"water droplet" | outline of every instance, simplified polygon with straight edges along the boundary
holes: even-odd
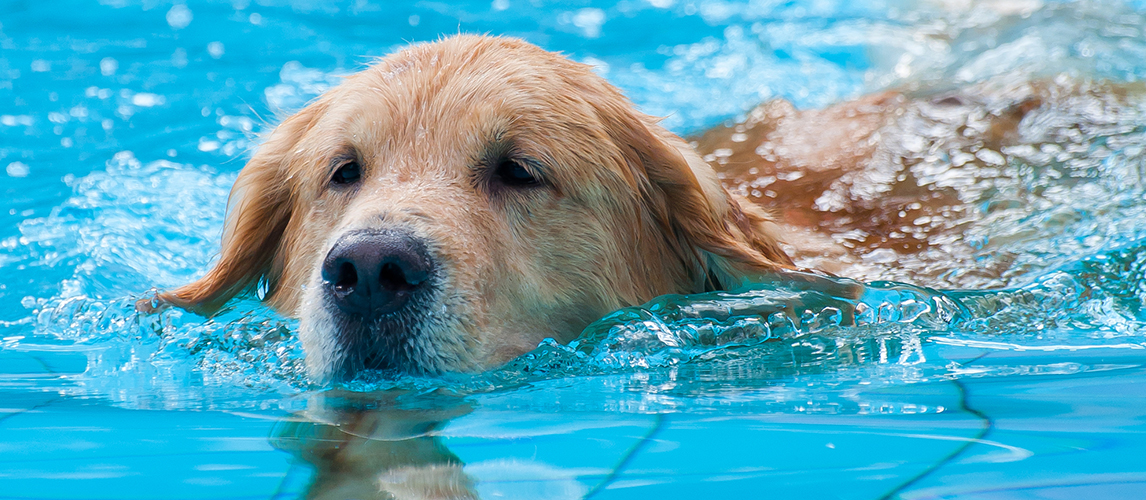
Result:
[[[8,164],[6,168],[6,172],[10,177],[19,178],[27,177],[30,172],[29,166],[19,161],[15,161]]]
[[[180,29],[184,28],[190,24],[193,18],[192,12],[186,5],[178,4],[175,5],[167,12],[166,17],[167,22],[173,29]]]
[[[118,68],[118,61],[115,59],[110,57],[106,57],[101,59],[99,64],[101,73],[104,76],[111,76],[115,74]]]
[[[212,41],[207,46],[207,50],[210,56],[215,59],[219,59],[223,56],[225,52],[225,48],[223,43],[218,41]]]

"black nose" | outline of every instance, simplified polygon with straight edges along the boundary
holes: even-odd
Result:
[[[426,286],[433,269],[433,263],[421,239],[404,230],[363,230],[346,233],[335,243],[323,262],[322,276],[327,292],[337,306],[346,313],[367,318],[373,318],[395,312],[403,308],[413,294]]]

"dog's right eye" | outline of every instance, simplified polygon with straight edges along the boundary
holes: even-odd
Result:
[[[347,185],[355,183],[361,178],[361,168],[356,160],[351,160],[344,163],[336,169],[331,178],[331,183],[338,185]]]
[[[511,159],[502,159],[495,169],[494,174],[499,181],[506,186],[520,188],[538,186],[542,182],[530,172],[521,162]]]

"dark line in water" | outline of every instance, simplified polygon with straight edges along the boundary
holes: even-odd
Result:
[[[613,468],[611,472],[588,492],[582,498],[582,500],[587,500],[596,495],[619,477],[622,470],[627,466],[640,450],[644,448],[661,430],[667,417],[659,412],[655,417],[654,425],[639,441],[632,446]]]
[[[16,416],[48,406],[63,399],[57,397],[25,409],[8,414],[0,417],[0,424],[6,420]],[[47,374],[59,375],[56,371],[49,366],[45,361],[38,356],[28,355],[34,360],[41,365]]]
[[[58,373],[47,364],[42,358],[38,356],[30,355],[31,358],[41,365],[45,372],[54,375],[58,375]]]
[[[951,380],[960,393],[960,408],[965,411],[979,418],[983,425],[978,435],[968,440],[961,446],[922,472],[880,497],[879,500],[889,500],[896,497],[905,490],[948,464],[987,436],[994,427],[994,422],[991,417],[969,405],[967,387],[958,378]],[[961,365],[968,366],[978,361],[990,353],[986,352]]]
[[[64,398],[54,398],[47,401],[40,403],[29,408],[23,409],[6,415],[0,416],[0,423],[1,423],[8,419],[36,410],[49,406],[56,402],[60,401]]]

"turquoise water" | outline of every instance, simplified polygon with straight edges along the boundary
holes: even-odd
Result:
[[[1145,5],[1119,2],[632,1],[615,3],[506,0],[473,2],[138,2],[0,2],[0,422],[0,498],[370,498],[381,487],[397,493],[428,476],[484,498],[1146,498],[1146,228],[1144,107],[1132,101],[1115,116],[1082,102],[1040,113],[1024,130],[1061,146],[1003,151],[1020,175],[961,178],[977,209],[961,222],[959,250],[889,261],[873,251],[849,273],[871,282],[860,299],[836,298],[828,285],[800,288],[785,279],[739,291],[663,299],[604,318],[569,346],[546,344],[500,369],[476,376],[360,380],[338,390],[313,386],[303,377],[295,324],[247,298],[211,320],[174,310],[140,318],[130,305],[150,287],[171,288],[202,274],[217,252],[226,194],[259,132],[379,54],[458,31],[516,35],[595,66],[643,108],[683,135],[737,119],[759,102],[782,96],[802,108],[818,107],[885,88],[946,88],[1031,77],[1136,82],[1146,77]],[[795,320],[773,312],[798,300],[810,306]],[[838,310],[861,309],[855,325],[840,325]]]

